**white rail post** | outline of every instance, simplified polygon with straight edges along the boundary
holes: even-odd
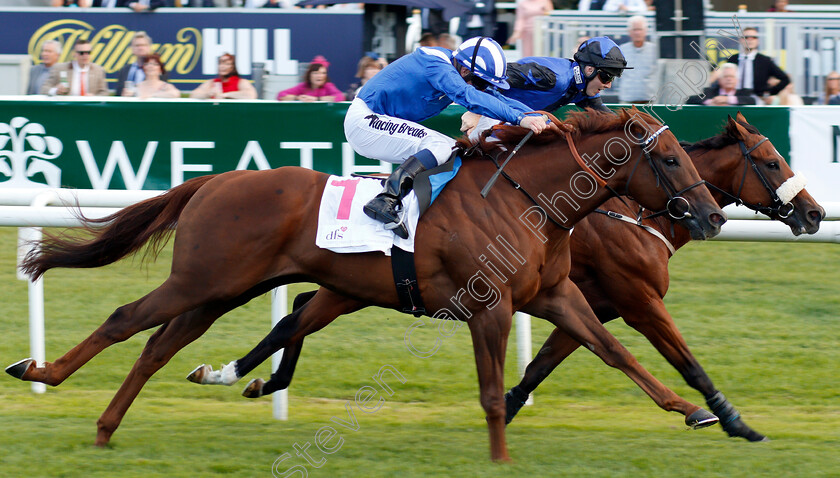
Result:
[[[28,297],[30,340],[30,353],[37,366],[42,367],[45,361],[45,322],[44,289],[43,277],[33,281],[18,268],[18,279],[28,280]],[[42,231],[40,227],[18,228],[18,264],[20,265],[22,260],[31,250],[34,244],[42,239]],[[58,200],[58,195],[51,191],[36,195],[31,202],[31,207],[42,207],[53,201]],[[45,393],[46,385],[39,382],[32,382],[31,387],[33,393]]]
[[[520,373],[520,377],[524,375],[526,369],[532,358],[531,316],[527,314],[520,312],[515,313],[518,360],[518,368]],[[526,405],[533,405],[533,393],[527,398]]]
[[[287,286],[283,285],[272,290],[271,299],[271,325],[272,329],[288,312],[288,295]],[[274,392],[272,396],[272,403],[273,417],[278,420],[288,420],[288,388]],[[272,355],[272,373],[278,369],[283,356],[283,349]]]

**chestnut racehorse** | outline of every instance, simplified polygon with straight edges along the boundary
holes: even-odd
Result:
[[[729,436],[746,438],[751,441],[765,441],[766,437],[752,429],[741,420],[740,415],[713,383],[691,352],[664,305],[663,299],[669,287],[668,263],[671,253],[664,242],[642,228],[615,220],[604,214],[591,214],[578,223],[571,238],[572,262],[571,276],[602,323],[619,317],[646,337],[651,343],[681,374],[689,385],[701,393]],[[737,121],[730,119],[722,135],[686,147],[695,166],[722,207],[737,202],[785,223],[795,235],[816,233],[826,212],[805,189],[800,190],[788,204],[774,203],[773,193],[793,177],[793,172],[774,147],[738,112]],[[561,330],[555,329],[527,368],[523,380],[506,395],[508,422],[513,418],[529,395],[579,344]],[[688,233],[680,228],[673,229],[667,221],[657,219],[643,223],[666,236],[676,250],[690,241]],[[637,211],[612,198],[601,208],[634,217]]]
[[[619,189],[651,210],[667,210],[699,240],[716,235],[726,218],[674,136],[653,118],[634,109],[611,115],[574,113],[564,126],[554,118],[551,129],[526,143],[504,171],[519,184],[501,180],[484,200],[479,192],[497,169],[479,153],[466,158],[459,172],[420,221],[416,236],[415,264],[422,300],[434,316],[465,320],[471,331],[479,380],[480,400],[487,417],[492,459],[507,460],[503,367],[512,314],[518,310],[546,319],[589,348],[609,365],[621,369],[663,409],[682,413],[690,426],[707,426],[718,421],[714,416],[675,394],[645,370],[601,324],[569,277],[569,228]],[[97,267],[114,261],[161,237],[176,225],[171,275],[159,287],[138,300],[118,308],[96,331],[60,358],[39,366],[29,358],[6,368],[11,376],[57,386],[102,350],[141,331],[160,325],[98,424],[97,444],[105,444],[144,383],[183,346],[200,336],[219,316],[284,283],[311,281],[323,286],[295,317],[280,322],[280,347],[299,341],[339,316],[371,305],[400,308],[389,257],[379,253],[337,254],[315,246],[319,203],[328,175],[300,168],[289,167],[266,171],[236,171],[186,182],[161,196],[130,206],[98,222],[105,225],[89,240],[46,238],[23,263],[24,270],[36,278],[52,267]],[[482,249],[503,240],[517,266],[501,280],[490,279]],[[523,129],[501,130],[499,137],[509,148],[526,135]],[[533,202],[536,197],[553,202],[549,215]],[[622,157],[604,153],[604,144],[617,144]]]
[[[665,217],[642,220],[641,225],[628,223],[629,218],[635,219],[639,212],[638,202],[613,198],[604,203],[599,210],[577,223],[571,238],[572,269],[570,277],[581,290],[598,317],[604,323],[619,317],[647,337],[655,347],[685,378],[689,385],[701,392],[729,435],[760,442],[766,438],[745,424],[735,409],[715,387],[693,355],[664,306],[663,298],[668,289],[668,261],[672,254],[668,244],[677,250],[691,239],[683,228],[674,229]],[[796,195],[789,202],[780,200],[777,192],[782,185],[797,182],[792,171],[770,142],[738,112],[737,120],[729,119],[722,134],[696,143],[684,145],[700,175],[707,183],[721,207],[737,202],[787,224],[794,235],[816,233],[825,212],[806,190],[787,192]],[[566,356],[581,345],[557,328],[528,368],[522,382],[505,396],[507,408],[507,424],[511,421],[530,394]],[[303,341],[286,347],[280,366],[268,382],[258,379],[252,380],[243,393],[246,397],[255,398],[289,387]],[[203,364],[192,373],[189,380],[207,384],[227,384],[219,372]],[[264,360],[265,350],[253,353],[236,362],[240,371]],[[295,299],[293,310],[299,309],[314,295],[313,291],[301,294]],[[623,215],[624,221],[615,219]]]

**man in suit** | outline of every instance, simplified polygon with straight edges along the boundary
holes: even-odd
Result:
[[[49,77],[40,90],[42,94],[56,95],[87,96],[106,96],[110,93],[107,89],[104,68],[90,62],[92,46],[88,40],[80,39],[74,46],[74,61],[55,65],[51,70]]]
[[[145,31],[138,31],[133,35],[131,43],[132,52],[135,57],[135,62],[126,65],[119,70],[115,90],[116,96],[122,96],[126,81],[131,81],[136,85],[145,79],[145,74],[143,70],[143,64],[148,57],[153,53],[152,48],[152,39]],[[164,81],[168,81],[168,71],[160,78]]]
[[[30,74],[27,93],[29,95],[39,94],[42,86],[48,78],[51,69],[57,62],[60,56],[61,50],[61,44],[56,40],[47,40],[42,46],[40,57],[41,63],[30,68]]]
[[[728,62],[738,65],[739,89],[744,88],[753,89],[756,95],[761,96],[767,94],[772,96],[776,95],[786,87],[790,82],[788,75],[767,56],[758,53],[759,41],[758,29],[751,27],[743,29],[742,46],[744,47],[742,53],[729,57]],[[770,77],[778,78],[779,82],[771,87],[767,82]]]
[[[699,104],[719,106],[736,105],[751,105],[762,104],[759,99],[750,88],[737,88],[738,82],[738,68],[736,64],[726,63],[720,67],[717,83],[713,83],[711,87],[705,89],[702,96],[698,95],[692,96],[687,100],[687,104]]]

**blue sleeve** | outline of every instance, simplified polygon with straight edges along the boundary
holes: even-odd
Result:
[[[500,99],[493,95],[482,92],[467,84],[456,70],[450,64],[440,61],[429,63],[427,71],[429,83],[448,97],[454,102],[465,107],[468,111],[518,125],[530,109],[524,105],[506,98]]]

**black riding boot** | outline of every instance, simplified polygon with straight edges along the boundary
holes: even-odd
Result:
[[[388,177],[384,184],[384,190],[364,206],[364,213],[370,217],[386,224],[400,224],[392,229],[395,234],[404,239],[408,239],[408,232],[406,226],[402,224],[396,210],[397,205],[402,206],[401,201],[412,189],[415,175],[427,169],[416,156],[410,156]]]

